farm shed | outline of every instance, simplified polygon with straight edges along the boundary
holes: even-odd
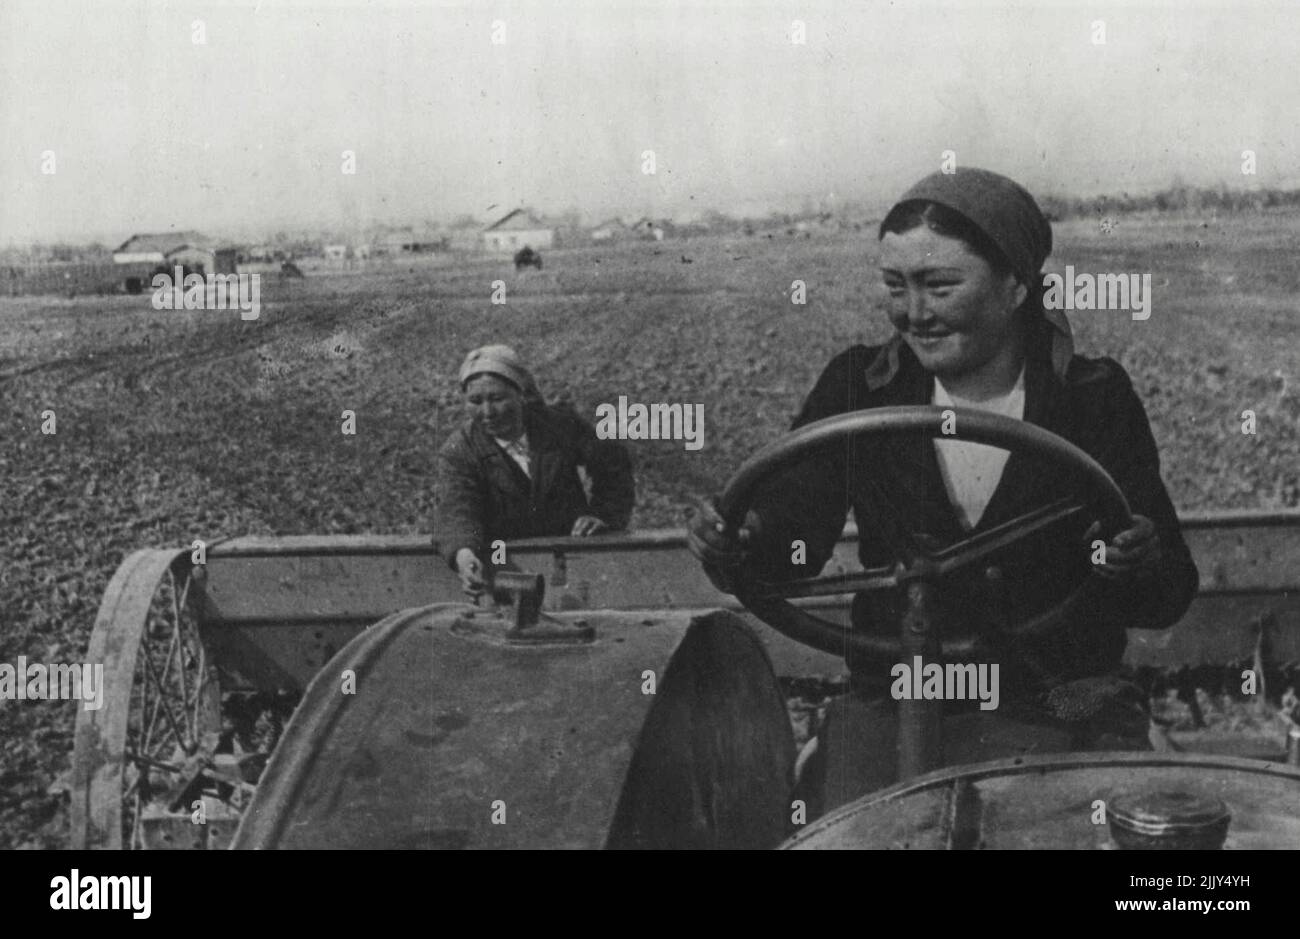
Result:
[[[182,265],[188,270],[201,271],[206,276],[235,273],[238,254],[237,248],[230,246],[220,246],[196,232],[176,232],[160,234],[137,234],[132,236],[115,250],[112,258],[116,264],[171,268],[176,265]]]
[[[283,262],[288,259],[284,250],[267,245],[258,245],[240,251],[237,260],[236,272],[240,274],[277,274],[281,272]]]
[[[134,234],[113,252],[113,259],[128,293],[139,293],[150,281],[155,272],[164,271],[170,275],[178,264],[188,272],[199,273],[206,277],[237,273],[238,249],[233,246],[222,246],[196,232],[182,231],[160,234]]]
[[[619,240],[629,233],[620,219],[611,219],[600,224],[591,230],[590,235],[592,241],[612,241]]]
[[[378,255],[422,254],[448,250],[451,241],[446,234],[426,228],[423,230],[407,227],[387,231],[376,238],[371,248],[371,253]]]
[[[555,234],[553,227],[548,226],[530,212],[523,209],[516,209],[482,231],[483,245],[487,250],[511,252],[524,247],[530,247],[536,250],[553,247]]]
[[[238,250],[232,247],[209,248],[191,245],[185,245],[169,253],[166,259],[168,266],[180,265],[187,271],[198,271],[207,277],[222,274],[231,274],[236,273]]]

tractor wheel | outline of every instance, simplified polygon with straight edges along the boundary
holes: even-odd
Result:
[[[242,785],[213,771],[221,728],[221,701],[216,668],[204,648],[198,620],[204,567],[191,565],[188,550],[144,550],[131,555],[117,570],[106,591],[90,642],[87,662],[103,665],[102,707],[78,712],[74,749],[71,840],[73,848],[190,848],[219,846],[231,837],[238,819],[228,806],[239,801]]]

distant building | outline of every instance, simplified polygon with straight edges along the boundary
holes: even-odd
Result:
[[[629,232],[619,219],[612,219],[599,224],[591,230],[590,236],[592,241],[618,241]]]
[[[482,232],[483,246],[490,251],[513,252],[525,247],[530,247],[536,250],[553,247],[555,239],[554,228],[547,225],[530,212],[523,209],[515,209]]]
[[[236,273],[241,274],[257,274],[262,275],[279,273],[286,262],[262,259],[263,260],[247,260],[241,261],[237,264]]]
[[[191,245],[186,245],[167,254],[167,262],[172,265],[180,265],[188,271],[201,272],[206,278],[218,274],[231,274],[236,272],[238,249],[233,247],[217,247],[209,248]]]
[[[445,251],[449,249],[451,239],[445,233],[426,228],[420,230],[410,227],[385,230],[375,238],[371,247],[371,253],[377,255],[419,254]]]
[[[641,217],[626,227],[632,236],[648,240],[663,241],[669,229],[669,224],[645,217]]]
[[[238,262],[236,270],[238,274],[272,274],[280,272],[284,259],[283,252],[269,245],[263,244],[249,247],[239,253]]]
[[[793,223],[787,230],[787,234],[802,234],[807,236],[816,231],[829,231],[840,227],[832,212],[821,212],[801,215],[794,218]]]
[[[235,246],[221,246],[196,232],[176,232],[160,234],[137,234],[132,236],[115,250],[113,257],[114,263],[128,265],[149,265],[169,268],[179,265],[191,272],[200,272],[205,276],[235,273],[239,252]]]
[[[165,262],[167,254],[174,249],[203,241],[203,237],[193,232],[176,232],[163,234],[134,234],[113,252],[113,261],[120,264],[161,263]]]
[[[340,261],[347,259],[349,252],[347,244],[328,244],[323,246],[323,255],[327,260]]]

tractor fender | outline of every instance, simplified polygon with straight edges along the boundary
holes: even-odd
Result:
[[[390,615],[358,635],[313,679],[268,764],[231,847],[236,848],[773,848],[788,834],[794,758],[793,738],[783,696],[762,643],[739,617],[723,610],[699,615],[593,612],[545,619],[586,637],[536,642],[513,641],[501,616],[463,604],[440,604]],[[343,693],[348,673],[354,678],[354,693]]]

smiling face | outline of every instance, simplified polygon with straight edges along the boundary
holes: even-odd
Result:
[[[465,386],[465,400],[472,416],[492,436],[507,440],[514,440],[524,432],[523,397],[519,389],[507,381],[490,374],[480,374],[471,377]]]
[[[1011,273],[1000,274],[985,260],[971,251],[962,240],[939,234],[923,224],[902,233],[887,233],[881,241],[881,272],[887,295],[887,316],[926,369],[948,382],[986,378],[994,386],[1014,381],[1022,362],[1023,326],[1016,311],[1028,293]]]

